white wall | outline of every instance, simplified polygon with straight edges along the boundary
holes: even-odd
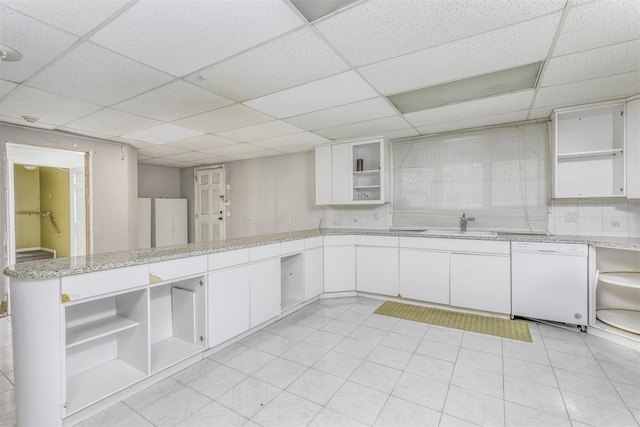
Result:
[[[549,233],[557,235],[582,236],[590,236],[599,237],[604,236],[627,237],[636,238],[640,237],[640,200],[634,199],[630,200],[624,199],[565,199],[552,201],[549,219]]]
[[[145,164],[138,164],[138,197],[143,198],[177,198],[181,197],[180,178],[180,169],[171,167]]]

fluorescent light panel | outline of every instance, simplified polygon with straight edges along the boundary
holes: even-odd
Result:
[[[316,20],[340,9],[350,4],[354,3],[359,0],[290,0],[291,2],[310,23]]]
[[[543,62],[535,63],[495,72],[456,81],[387,96],[388,98],[398,109],[403,114],[481,98],[522,90],[534,88]]]
[[[164,144],[197,136],[204,135],[204,132],[194,130],[170,124],[165,124],[153,127],[127,134],[121,137],[155,144]]]

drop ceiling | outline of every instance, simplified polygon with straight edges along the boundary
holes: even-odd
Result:
[[[506,123],[547,118],[554,108],[622,98],[640,94],[640,3],[636,0],[489,0],[368,0],[337,2],[330,9],[317,2],[328,15],[307,19],[293,4],[312,4],[315,0],[132,0],[0,0],[0,42],[23,54],[18,62],[0,62],[0,122],[61,131],[136,146],[140,163],[187,167],[311,150],[316,143],[384,134],[394,139]],[[449,103],[402,114],[388,97],[539,62],[544,63],[534,88]],[[39,121],[30,125],[21,116],[37,116]]]

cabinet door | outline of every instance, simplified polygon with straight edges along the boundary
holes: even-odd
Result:
[[[305,291],[304,296],[305,301],[315,297],[323,293],[324,276],[323,249],[322,247],[306,250],[304,256],[304,287]]]
[[[343,246],[325,246],[324,251],[324,292],[355,291],[356,287],[355,278],[355,246],[351,245]]]
[[[153,215],[153,238],[152,245],[155,247],[167,246],[173,244],[173,214],[172,199],[162,199],[158,198],[153,200],[154,206]]]
[[[373,293],[392,296],[397,296],[399,292],[398,285],[398,249],[387,247],[356,247],[356,276],[357,280],[356,287],[358,291]]]
[[[331,156],[332,184],[332,204],[347,204],[352,202],[352,181],[353,175],[351,155],[351,144],[344,144],[336,144],[331,146],[332,151]]]
[[[251,327],[254,327],[281,314],[281,281],[280,258],[255,263],[250,266],[250,284],[251,294],[250,298],[251,316]]]
[[[209,347],[213,347],[250,329],[250,288],[249,267],[243,266],[214,272],[208,275],[208,301]]]
[[[173,239],[172,244],[176,245],[179,244],[188,244],[188,234],[187,229],[188,225],[187,208],[187,199],[173,199],[172,204],[172,229],[173,233],[172,237]]]
[[[324,146],[315,148],[315,172],[316,194],[316,205],[324,205],[331,204],[332,200],[332,175],[331,154],[332,150],[331,146]]]
[[[450,259],[450,305],[499,313],[511,313],[510,272],[510,257],[506,256],[463,254],[453,253]]]
[[[627,198],[640,198],[640,107],[640,99],[636,99],[627,103],[626,114],[626,124],[627,128],[626,137],[626,158],[627,166],[626,170],[627,174],[626,182],[627,188]]]
[[[401,249],[399,256],[399,288],[401,297],[447,305],[449,305],[449,253],[443,252],[435,252],[405,249]]]

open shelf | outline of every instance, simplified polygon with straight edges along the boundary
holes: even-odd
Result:
[[[559,160],[566,159],[578,159],[592,157],[600,157],[622,155],[624,150],[618,149],[609,149],[607,150],[600,150],[596,151],[580,152],[561,154],[557,156]]]
[[[619,329],[638,335],[640,335],[640,311],[636,310],[616,309],[598,309],[596,312],[596,318],[602,322]]]
[[[380,188],[380,185],[364,185],[362,186],[355,186],[352,188],[357,189],[367,189]]]
[[[113,359],[113,360],[67,378],[67,415],[75,412],[107,396],[123,389],[144,378],[147,374],[135,368],[129,364],[119,359]]]
[[[613,285],[633,288],[640,289],[640,272],[604,272],[600,273],[598,277],[601,282]]]
[[[363,175],[378,174],[380,173],[380,169],[376,169],[374,170],[358,171],[354,171],[353,174],[356,175]]]
[[[174,364],[202,351],[203,346],[189,343],[179,338],[173,337],[168,338],[151,345],[151,373],[154,373]]]
[[[94,340],[138,326],[137,322],[121,316],[116,315],[111,317],[101,319],[72,327],[66,328],[66,346],[69,348]]]

